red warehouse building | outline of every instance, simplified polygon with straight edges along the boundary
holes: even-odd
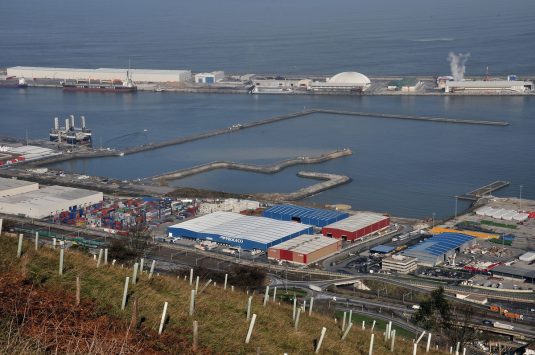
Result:
[[[282,260],[303,265],[308,265],[323,259],[332,254],[340,250],[342,246],[342,242],[331,238],[327,238],[320,235],[301,235],[271,247],[268,250],[268,258],[274,260]]]
[[[322,232],[324,236],[350,241],[354,241],[368,235],[388,227],[390,224],[390,218],[381,214],[365,212],[360,212],[345,219],[323,227]]]

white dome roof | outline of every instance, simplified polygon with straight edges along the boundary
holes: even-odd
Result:
[[[344,72],[337,74],[332,77],[327,81],[328,83],[345,84],[358,84],[362,85],[369,84],[371,83],[370,79],[366,76],[360,73],[356,72]]]

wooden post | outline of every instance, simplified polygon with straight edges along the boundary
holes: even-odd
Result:
[[[195,289],[196,294],[198,291],[200,278],[198,275],[196,278]]]
[[[193,284],[193,268],[191,268],[190,270],[190,274],[189,281],[191,287]]]
[[[432,335],[429,331],[428,336],[426,348],[426,353],[428,353],[430,349]]]
[[[36,232],[35,235],[35,250],[37,251],[39,247],[39,232]]]
[[[104,265],[108,265],[108,248],[105,248],[104,251]]]
[[[322,327],[320,338],[317,344],[315,351],[316,354],[319,353],[324,337],[327,329],[325,328],[327,327]]]
[[[313,303],[314,299],[312,296],[310,300],[309,311],[309,316],[311,316],[313,307]]]
[[[63,271],[64,257],[64,242],[62,242],[60,247],[60,251],[59,268],[59,275],[63,275]]]
[[[194,312],[195,296],[195,291],[193,288],[191,291],[190,302],[189,315],[192,316],[193,316]]]
[[[18,244],[17,253],[17,258],[20,258],[22,255],[23,236],[23,234],[19,234]]]
[[[250,319],[250,316],[252,300],[253,297],[251,296],[249,296],[247,306],[247,321],[251,320]]]
[[[299,330],[298,329],[298,327],[301,311],[300,307],[297,311],[297,316],[296,314],[295,322],[294,327],[295,325],[295,331]]]
[[[248,330],[245,342],[245,344],[247,344],[251,341],[250,340],[254,326],[257,316],[256,314],[253,314],[252,317]]]
[[[273,292],[273,302],[277,301],[276,300],[276,297],[277,287],[274,287]]]
[[[350,321],[341,339],[342,340],[344,340],[347,336],[350,330],[353,325],[354,324]]]
[[[137,281],[138,265],[138,263],[136,262],[133,267],[133,269],[132,284],[134,284],[135,285]]]
[[[77,275],[76,280],[76,305],[77,307],[80,303],[80,298],[81,286],[80,277],[81,276]]]
[[[372,332],[370,340],[369,355],[373,355],[374,338],[374,334]]]
[[[99,268],[102,261],[103,255],[103,249],[99,249],[99,253],[97,261],[97,263],[96,267]]]
[[[198,345],[198,321],[193,321],[193,344],[192,349],[195,353],[197,351]]]
[[[144,268],[144,258],[141,258],[140,260],[139,267],[139,271],[140,275],[142,275]]]
[[[155,260],[153,260],[151,264],[149,275],[149,279],[151,279],[152,278],[155,266]]]
[[[267,303],[269,296],[269,286],[266,286],[266,288],[263,302],[263,306],[265,307]]]
[[[342,331],[346,330],[345,329],[346,320],[347,312],[344,311],[343,315],[342,326]]]
[[[167,308],[168,306],[168,302],[166,302],[165,301],[163,310],[160,324],[159,329],[159,335],[161,335],[163,331],[164,324],[166,319]]]
[[[391,352],[394,352],[395,342],[396,332],[395,328],[393,331],[392,329],[391,336]]]
[[[224,290],[228,289],[227,288],[227,286],[228,274],[225,274],[224,285]]]
[[[292,320],[294,321],[296,316],[296,312],[297,300],[295,296],[294,295],[293,304],[293,313]]]
[[[128,287],[130,279],[130,277],[126,277],[124,287],[122,302],[121,306],[121,310],[124,310],[126,305],[128,291]]]

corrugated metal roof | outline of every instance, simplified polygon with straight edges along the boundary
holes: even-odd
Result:
[[[532,85],[532,82],[522,81],[493,80],[486,81],[480,80],[475,81],[449,81],[445,84],[450,87],[456,87],[479,88],[507,88],[517,86]]]
[[[168,228],[179,228],[189,230],[198,233],[212,234],[222,236],[247,240],[267,244],[293,234],[299,233],[312,227],[310,226],[293,222],[279,221],[263,217],[247,216],[231,212],[215,212],[191,220],[174,225]]]
[[[388,217],[380,214],[367,212],[359,212],[353,215],[352,215],[347,218],[324,227],[329,228],[338,229],[350,232],[354,232],[373,224],[379,222],[388,218]]]
[[[336,211],[290,205],[276,205],[264,211],[263,216],[265,217],[282,220],[290,220],[293,218],[297,218],[301,219],[303,223],[309,223],[321,227],[348,217],[349,215],[346,213]]]
[[[446,253],[451,250],[458,248],[464,244],[474,239],[474,237],[458,233],[443,233],[434,236],[421,243],[413,246],[404,251],[403,254],[406,255],[416,257],[420,260],[422,256],[426,254],[437,257]]]
[[[26,181],[13,179],[5,178],[0,177],[0,191],[7,190],[24,186],[37,185],[37,183]]]
[[[99,192],[90,190],[55,185],[41,188],[41,189],[20,194],[0,198],[0,203],[5,204],[24,204],[29,209],[42,206],[47,207],[52,204],[72,201],[80,198],[84,198],[103,194]]]
[[[299,236],[279,244],[272,248],[278,249],[282,249],[304,254],[309,254],[313,252],[321,249],[328,246],[339,243],[337,239],[330,238],[319,235],[301,235]]]
[[[395,247],[384,245],[379,245],[370,249],[370,252],[379,253],[389,253],[394,250],[395,250]]]

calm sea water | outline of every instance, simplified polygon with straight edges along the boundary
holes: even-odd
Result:
[[[511,180],[511,186],[499,194],[516,196],[520,183],[524,185],[523,196],[535,199],[535,169],[532,162],[535,151],[535,97],[341,97],[214,95],[161,93],[140,93],[132,95],[74,94],[51,89],[0,89],[0,136],[46,137],[54,116],[85,114],[94,133],[96,145],[123,147],[171,138],[312,107],[509,121],[510,127],[465,126],[379,119],[316,115],[257,128],[194,143],[124,157],[63,163],[55,167],[91,174],[128,178],[144,177],[218,159],[263,164],[303,155],[313,155],[348,146],[355,152],[352,156],[318,165],[293,167],[271,176],[231,171],[215,171],[174,182],[179,185],[239,192],[263,192],[290,191],[315,182],[294,176],[300,170],[324,171],[349,175],[354,182],[309,198],[312,202],[350,204],[357,208],[389,212],[401,216],[424,217],[435,211],[439,217],[454,213],[454,196],[497,179]],[[408,0],[400,9],[398,1],[386,0],[370,3],[346,0],[322,1],[300,0],[285,1],[203,0],[193,2],[132,0],[128,3],[103,1],[45,1],[32,0],[3,3],[0,25],[0,66],[25,65],[91,67],[125,67],[130,58],[134,67],[190,69],[197,71],[222,69],[229,72],[332,73],[353,69],[369,74],[448,74],[449,68],[446,58],[448,51],[471,52],[467,73],[480,75],[488,64],[492,73],[535,74],[535,32],[532,21],[535,14],[535,1],[519,0],[512,3],[490,0],[433,2],[421,0]]]

